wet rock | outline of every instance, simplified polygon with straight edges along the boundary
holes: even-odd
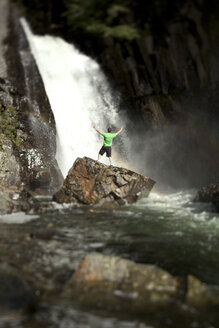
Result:
[[[155,265],[143,264],[138,264],[132,261],[113,256],[107,256],[97,253],[91,253],[82,261],[79,267],[66,284],[64,290],[63,297],[70,300],[75,301],[83,306],[88,306],[94,308],[104,308],[122,311],[137,312],[147,313],[145,312],[161,309],[171,310],[172,305],[179,309],[183,308],[185,304],[197,308],[204,306],[219,305],[219,295],[218,290],[210,287],[193,276],[177,277],[173,276]]]
[[[65,286],[64,297],[72,299],[77,299],[78,302],[84,305],[91,305],[95,299],[94,307],[104,307],[116,309],[126,308],[130,311],[145,311],[146,308],[150,308],[164,306],[171,303],[177,296],[177,280],[167,272],[153,265],[136,264],[135,262],[117,257],[111,256],[106,256],[96,253],[92,253],[85,258],[81,263],[78,269]]]
[[[55,123],[53,115],[44,87],[42,80],[19,21],[20,17],[18,10],[14,4],[4,1],[4,10],[6,17],[1,21],[0,38],[0,105],[1,109],[0,118],[0,157],[0,187],[1,191],[0,214],[7,213],[14,211],[20,211],[29,207],[25,198],[24,189],[27,193],[38,194],[52,194],[60,188],[63,182],[63,178],[55,158],[56,150],[56,138]],[[13,199],[15,193],[17,198]]]
[[[0,265],[0,282],[1,280],[0,289],[0,313],[5,312],[12,310],[17,310],[24,309],[30,305],[34,303],[34,297],[27,284],[19,275],[14,268],[5,263]]]
[[[219,293],[216,287],[215,289],[214,286],[209,286],[206,284],[202,282],[195,277],[189,275],[188,280],[188,288],[187,286],[188,291],[186,299],[187,304],[195,307],[199,307],[207,304],[212,305],[210,304],[218,305],[219,303]]]
[[[30,235],[31,238],[34,238],[46,240],[50,240],[59,233],[58,232],[56,229],[48,228],[44,228],[46,229],[37,229],[31,232]]]
[[[1,188],[14,188],[14,190],[19,190],[21,186],[22,180],[20,172],[21,172],[21,167],[19,162],[18,162],[13,149],[13,142],[4,136],[2,134],[0,137],[3,144],[2,149],[2,151],[0,151],[0,182]]]
[[[110,167],[92,159],[85,157],[83,158],[77,158],[73,166],[69,171],[62,188],[54,196],[54,201],[61,203],[75,203],[88,204],[109,205],[116,206],[136,202],[141,196],[148,196],[155,182],[148,178],[124,168],[114,167]]]
[[[209,185],[200,189],[197,194],[195,200],[196,201],[211,203],[215,206],[216,211],[219,212],[219,182],[215,182],[217,183],[211,184]]]

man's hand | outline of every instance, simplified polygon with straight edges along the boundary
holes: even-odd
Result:
[[[115,134],[117,135],[121,133],[123,129],[123,127],[120,127],[120,130]]]
[[[101,134],[101,132],[97,129],[95,125],[93,127],[97,132]]]

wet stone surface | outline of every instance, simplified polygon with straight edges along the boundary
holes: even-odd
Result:
[[[123,168],[110,166],[110,167],[92,159],[87,157],[77,158],[72,167],[69,171],[62,187],[54,196],[54,200],[61,203],[95,204],[95,205],[114,208],[126,204],[130,204],[136,202],[139,198],[148,196],[155,183],[152,179],[143,176],[133,171]]]

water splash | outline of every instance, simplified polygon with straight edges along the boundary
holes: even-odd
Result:
[[[79,52],[73,45],[66,42],[59,37],[45,36],[37,36],[32,33],[26,21],[22,17],[21,22],[44,83],[47,94],[55,117],[57,134],[57,151],[56,158],[64,177],[76,158],[86,156],[96,159],[103,138],[94,131],[93,123],[102,131],[106,130],[108,125],[118,129],[122,123],[118,111],[119,101],[118,96],[113,95],[107,80],[99,66],[95,61]],[[122,147],[127,154],[129,146],[125,142],[125,132],[119,139],[123,143]],[[117,155],[116,165],[120,163]]]

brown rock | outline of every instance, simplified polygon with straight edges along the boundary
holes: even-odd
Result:
[[[155,183],[154,181],[146,177],[124,168],[114,167],[110,167],[92,159],[86,157],[82,158],[78,158],[69,172],[64,182],[62,189],[54,195],[54,200],[60,203],[70,203],[72,202],[84,204],[113,205],[121,205],[127,203],[132,203],[143,196],[147,196]]]
[[[82,262],[77,270],[65,285],[63,294],[64,298],[69,299],[83,306],[88,306],[94,308],[100,308],[123,311],[143,313],[147,311],[157,311],[158,309],[172,311],[174,304],[177,311],[184,307],[183,303],[196,308],[200,308],[206,306],[219,305],[218,290],[210,287],[193,276],[176,277],[155,265],[145,264],[139,264],[129,260],[113,256],[108,256],[97,253],[90,253]]]
[[[167,272],[153,265],[136,264],[135,262],[117,257],[113,256],[107,256],[96,253],[91,253],[82,261],[78,269],[73,275],[65,286],[64,297],[72,299],[84,305],[92,305],[95,307],[101,307],[115,309],[122,308],[127,310],[144,312],[147,308],[162,307],[171,303],[178,295],[177,286],[177,280]],[[95,299],[95,305],[93,301]]]

